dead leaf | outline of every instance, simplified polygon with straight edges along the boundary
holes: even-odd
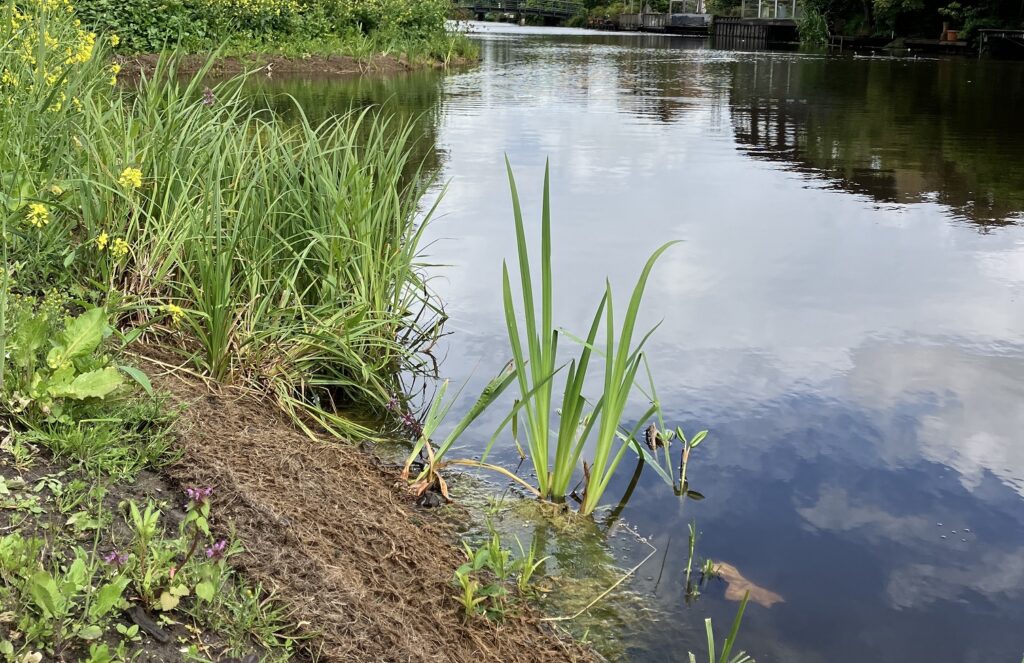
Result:
[[[727,585],[725,596],[728,600],[741,601],[749,591],[749,600],[768,609],[776,603],[784,602],[783,597],[774,592],[759,586],[744,577],[736,567],[726,562],[715,562],[715,568],[719,575],[726,581]]]

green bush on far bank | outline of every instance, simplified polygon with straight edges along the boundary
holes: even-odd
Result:
[[[120,41],[116,50],[126,53],[159,52],[168,46],[193,51],[209,50],[226,43],[228,52],[265,51],[327,52],[354,55],[388,52],[444,58],[453,55],[465,55],[470,49],[464,36],[449,34],[444,24],[452,6],[447,0],[83,0],[76,4],[77,12],[84,25],[98,33],[116,34]]]

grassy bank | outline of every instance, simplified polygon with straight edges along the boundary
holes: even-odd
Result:
[[[104,0],[81,0],[76,6],[83,25],[94,32],[118,36],[112,48],[119,54],[155,53],[171,48],[192,52],[207,52],[218,48],[224,56],[275,55],[304,58],[314,55],[334,55],[365,59],[382,55],[417,63],[461,61],[476,56],[476,49],[464,35],[450,33],[444,24],[451,7],[447,0],[189,0],[171,3],[154,0],[129,0],[123,3]]]
[[[340,435],[365,436],[368,432],[333,412],[346,403],[382,408],[394,396],[393,376],[400,370],[416,370],[416,349],[431,339],[435,322],[414,262],[421,227],[414,222],[417,201],[429,175],[408,162],[409,128],[364,114],[340,116],[314,127],[299,112],[287,124],[269,112],[252,109],[239,95],[240,79],[206,90],[197,77],[189,83],[178,82],[170,59],[129,95],[114,85],[119,66],[106,64],[108,37],[98,38],[76,26],[64,7],[53,11],[43,4],[8,32],[2,65],[6,99],[0,118],[3,157],[6,248],[12,292],[30,295],[56,289],[78,300],[107,307],[117,327],[131,330],[132,337],[170,347],[186,365],[216,381],[273,393],[289,412],[310,416]]]
[[[417,350],[434,337],[436,321],[414,263],[420,233],[415,206],[430,175],[409,162],[409,126],[358,113],[312,125],[299,112],[286,124],[269,112],[254,110],[239,96],[240,79],[209,89],[198,81],[180,83],[170,58],[129,94],[116,84],[120,68],[109,57],[117,38],[88,31],[65,1],[6,2],[0,12],[0,254],[0,427],[4,537],[0,541],[0,656],[7,660],[128,660],[143,650],[155,660],[218,660],[227,655],[287,660],[297,651],[280,614],[225,563],[241,550],[206,485],[189,486],[160,477],[182,451],[181,434],[169,435],[172,417],[148,378],[167,367],[195,376],[203,388],[250,394],[253,417],[272,400],[302,426],[357,439],[370,433],[340,412],[343,404],[382,409],[394,396],[398,371],[417,370]],[[159,348],[161,359],[141,364],[133,358],[143,348]]]

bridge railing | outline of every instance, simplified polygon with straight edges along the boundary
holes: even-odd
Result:
[[[569,17],[581,12],[583,7],[582,0],[453,0],[456,7],[477,11],[518,13]]]
[[[666,26],[669,15],[660,13],[643,13],[641,14],[623,14],[619,15],[619,28],[625,30],[663,30]]]

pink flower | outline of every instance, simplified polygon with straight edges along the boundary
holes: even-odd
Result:
[[[205,549],[205,554],[208,559],[220,559],[223,557],[227,544],[226,539],[221,539],[212,546]]]

